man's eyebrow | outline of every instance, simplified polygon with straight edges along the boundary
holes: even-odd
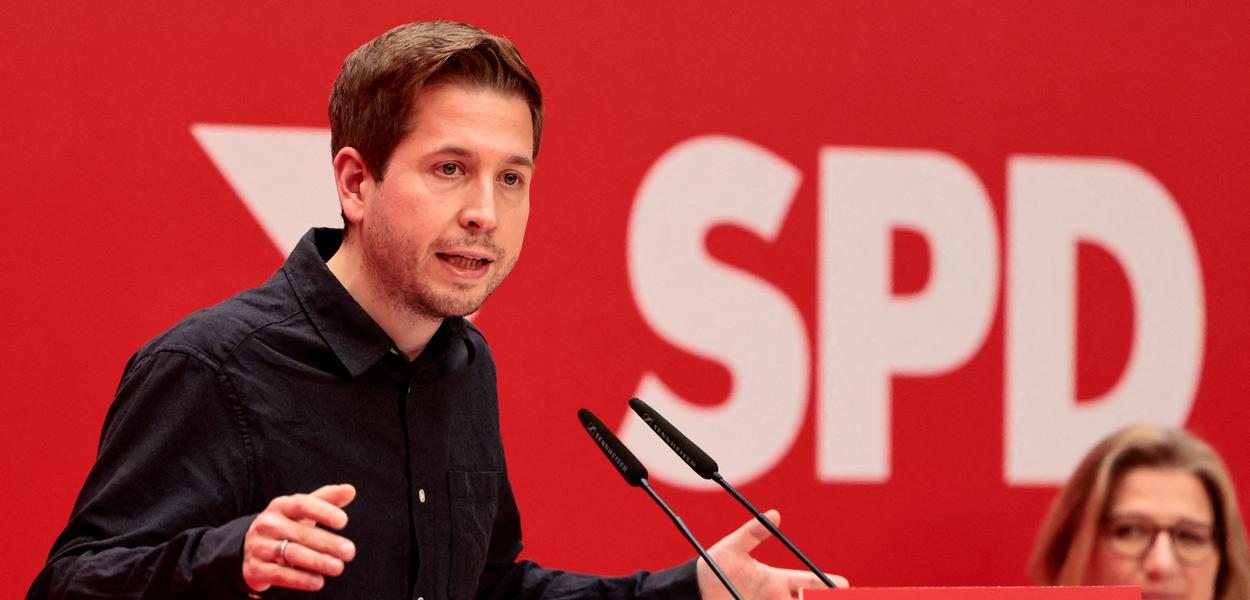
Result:
[[[444,154],[449,154],[462,157],[470,157],[474,154],[463,147],[452,145],[444,145],[428,153],[429,156]]]
[[[535,170],[535,164],[531,158],[521,155],[512,155],[507,161],[508,164],[527,168],[531,170]]]

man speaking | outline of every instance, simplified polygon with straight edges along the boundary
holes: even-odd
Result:
[[[536,80],[510,42],[463,23],[436,22],[405,25],[384,33],[347,57],[330,99],[333,166],[345,229],[308,231],[278,272],[262,285],[188,317],[144,346],[128,362],[102,430],[98,456],[64,529],[27,598],[168,598],[305,597],[369,599],[728,597],[702,560],[654,573],[601,577],[545,569],[517,558],[522,548],[519,514],[510,487],[499,430],[495,368],[482,332],[465,320],[506,277],[521,253],[542,126],[542,96]],[[738,588],[753,598],[789,598],[801,587],[821,587],[814,574],[770,568],[751,559],[748,552],[768,534],[752,521],[711,549]]]

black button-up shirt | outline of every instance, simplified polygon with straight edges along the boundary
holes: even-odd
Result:
[[[65,528],[27,598],[238,598],[246,588],[241,576],[242,540],[251,521],[275,496],[310,491],[329,483],[352,483],[359,490],[341,534],[356,542],[357,557],[315,597],[384,599],[497,597],[626,598],[698,597],[692,562],[668,571],[608,579],[549,570],[516,559],[522,547],[519,516],[508,479],[499,430],[495,368],[482,333],[462,318],[446,319],[416,361],[408,362],[385,333],[352,298],[324,264],[341,243],[341,231],[317,229],[305,236],[280,270],[265,284],[191,315],[138,351],[127,365],[105,423],[96,460]],[[308,597],[308,593],[272,588],[264,597]]]

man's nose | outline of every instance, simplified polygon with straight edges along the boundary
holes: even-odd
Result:
[[[1152,545],[1143,559],[1147,576],[1151,579],[1161,579],[1176,573],[1180,568],[1171,535],[1166,531],[1159,531],[1156,535]]]
[[[478,181],[466,193],[459,217],[460,224],[462,228],[482,233],[488,233],[494,230],[497,224],[495,188],[493,181]]]

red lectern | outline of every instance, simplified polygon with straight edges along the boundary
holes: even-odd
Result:
[[[813,589],[800,591],[800,600],[1141,600],[1140,588],[1136,587],[945,587],[923,588],[851,588],[840,589]]]

